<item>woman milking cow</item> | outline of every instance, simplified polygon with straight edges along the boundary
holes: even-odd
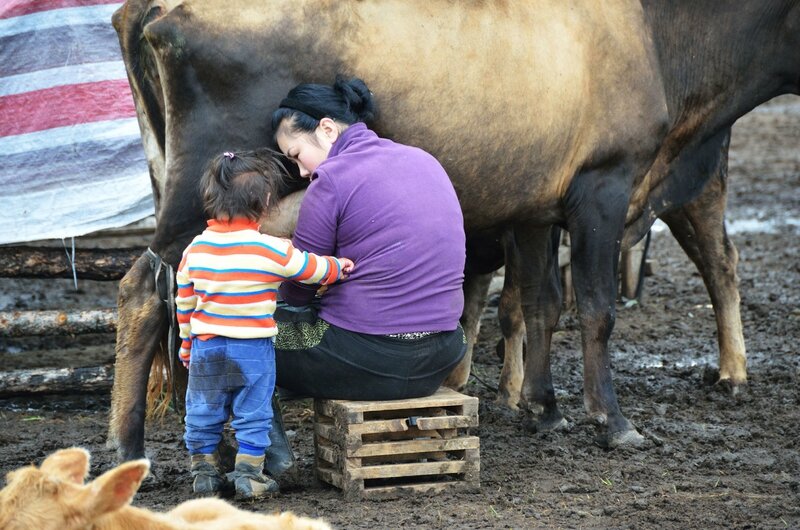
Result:
[[[271,117],[276,142],[284,156],[297,165],[301,177],[309,180],[291,242],[257,232],[261,220],[268,215],[283,175],[268,152],[227,152],[215,158],[201,184],[210,226],[187,247],[178,274],[178,317],[184,342],[182,358],[189,367],[185,441],[191,455],[195,493],[215,493],[234,488],[239,497],[256,498],[278,491],[274,477],[293,467],[293,455],[285,435],[274,387],[305,397],[357,400],[382,400],[420,397],[433,394],[465,353],[466,341],[459,323],[463,308],[463,275],[466,252],[462,213],[453,187],[441,164],[426,151],[382,138],[365,125],[376,113],[371,92],[362,80],[337,78],[333,85],[302,84],[292,89]],[[233,474],[228,477],[221,470],[217,448],[231,414],[239,450]],[[219,204],[230,206],[220,216]],[[327,285],[321,297],[319,284]]]

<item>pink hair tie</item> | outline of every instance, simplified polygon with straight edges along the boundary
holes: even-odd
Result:
[[[227,151],[222,154],[232,160],[233,158],[234,160],[235,154],[232,152]]]

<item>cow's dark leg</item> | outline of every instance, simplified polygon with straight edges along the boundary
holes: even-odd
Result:
[[[120,458],[125,461],[144,457],[144,427],[146,415],[146,402],[148,379],[155,353],[165,338],[168,324],[166,318],[165,305],[156,292],[154,276],[149,259],[142,255],[120,282],[118,301],[118,315],[115,370],[107,446],[117,449]]]
[[[534,431],[552,430],[565,427],[566,421],[558,409],[552,380],[550,358],[551,337],[560,315],[561,287],[558,275],[558,230],[549,227],[531,226],[516,226],[514,230],[514,241],[519,252],[506,267],[506,275],[518,280],[524,324],[527,334],[526,355],[520,405],[526,412],[526,427]],[[519,269],[516,277],[509,269]]]
[[[520,267],[519,250],[514,239],[513,231],[508,231],[504,236],[503,241],[505,252],[505,262],[506,266],[503,286],[498,309],[499,322],[504,342],[504,352],[503,365],[500,377],[499,386],[498,402],[503,403],[513,409],[517,409],[521,396],[524,371],[523,348],[526,329],[521,304],[520,279]]]
[[[486,306],[487,294],[494,273],[482,274],[466,272],[463,286],[465,299],[464,310],[461,319],[461,324],[466,336],[467,342],[466,352],[462,360],[444,381],[443,385],[453,389],[460,390],[465,386],[470,375],[473,351],[480,328],[481,316]]]
[[[624,444],[638,445],[644,440],[629,420],[622,415],[613,385],[608,342],[615,323],[618,265],[624,222],[630,194],[630,185],[623,177],[623,173],[596,170],[579,174],[570,185],[566,200],[567,222],[571,239],[571,268],[581,331],[584,367],[584,405],[589,416],[597,422],[600,432],[597,442],[604,446],[615,447]]]
[[[701,273],[713,304],[717,324],[720,355],[719,368],[719,382],[729,384],[734,392],[747,381],[746,366],[746,353],[740,314],[740,300],[736,270],[738,255],[736,248],[727,235],[724,224],[724,215],[726,202],[727,156],[728,143],[726,138],[719,149],[719,161],[711,178],[702,191],[701,195],[680,209],[660,216],[669,226],[674,236]]]

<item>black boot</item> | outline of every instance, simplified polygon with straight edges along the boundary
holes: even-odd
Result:
[[[272,399],[273,417],[271,430],[269,434],[271,444],[266,451],[266,461],[265,468],[268,474],[276,479],[288,473],[292,477],[296,472],[296,466],[295,457],[285,431],[278,397],[275,394]]]

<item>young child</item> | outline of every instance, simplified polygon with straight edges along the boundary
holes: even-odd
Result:
[[[178,293],[176,299],[181,342],[180,356],[189,373],[186,401],[185,442],[190,454],[194,492],[207,494],[229,490],[231,485],[221,471],[216,450],[226,421],[232,416],[232,425],[239,446],[234,471],[230,476],[238,498],[256,498],[278,491],[278,484],[263,472],[265,456],[273,414],[271,403],[276,377],[273,338],[278,332],[273,316],[279,284],[287,278],[309,284],[326,285],[347,277],[354,267],[352,260],[318,255],[298,250],[287,240],[260,233],[259,223],[275,203],[275,193],[284,169],[266,152],[223,153],[212,160],[201,180],[201,192],[205,210],[210,219],[204,232],[195,238],[185,251],[177,272]]]

